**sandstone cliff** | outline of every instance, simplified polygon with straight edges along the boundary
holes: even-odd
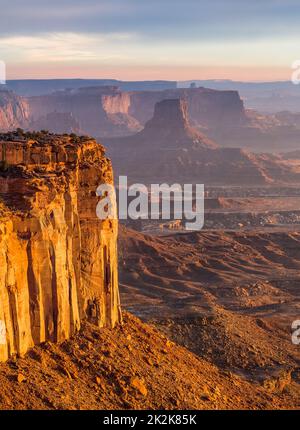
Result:
[[[190,148],[216,148],[217,144],[198,131],[190,125],[188,114],[188,105],[186,101],[181,99],[167,99],[156,103],[153,116],[145,125],[144,129],[135,136],[129,138],[127,139],[133,141],[137,139],[149,144],[149,148],[152,153],[154,148],[161,150],[161,149]]]
[[[81,319],[86,319],[100,326],[114,326],[121,318],[119,303],[116,243],[117,235],[117,220],[99,220],[96,216],[97,198],[95,192],[99,184],[113,181],[110,161],[105,157],[103,147],[91,139],[69,136],[39,134],[29,136],[1,135],[0,144],[0,296],[0,325],[5,328],[0,344],[0,361],[16,353],[22,355],[32,346],[47,340],[61,341],[67,338],[80,328]]]
[[[43,118],[48,116],[54,113],[62,115],[71,114],[74,119],[78,122],[81,132],[96,136],[118,136],[131,134],[137,132],[141,127],[137,120],[128,114],[130,99],[128,93],[123,93],[116,87],[108,86],[110,87],[96,87],[59,91],[52,94],[27,98],[31,123],[29,129],[39,129],[43,128],[38,124],[43,124]],[[55,124],[49,121],[48,128],[50,131],[54,131]],[[68,127],[66,123],[66,129],[62,132],[68,132]]]
[[[189,118],[193,125],[205,128],[220,128],[241,125],[247,122],[247,118],[245,112],[243,103],[237,91],[218,91],[205,88],[190,88],[186,89],[180,88],[167,90],[151,92],[134,92],[130,93],[130,105],[129,114],[136,118],[141,124],[145,124],[153,115],[154,109],[156,103],[165,99],[172,99],[179,98],[186,101]]]
[[[146,123],[142,131],[130,137],[110,139],[105,140],[108,149],[117,173],[123,175],[128,175],[130,181],[134,182],[151,183],[163,182],[174,183],[203,183],[207,185],[221,184],[234,185],[240,185],[267,184],[275,182],[300,182],[300,176],[296,166],[288,165],[281,157],[268,154],[253,154],[239,148],[221,148],[204,134],[189,125],[188,101],[179,99],[168,99],[156,103],[153,118]]]
[[[27,102],[30,108],[31,128],[37,127],[40,118],[54,112],[61,113],[71,113],[79,123],[82,132],[101,137],[113,137],[133,134],[140,130],[145,123],[153,117],[155,104],[166,99],[181,99],[186,101],[188,114],[192,124],[202,129],[232,127],[240,126],[247,122],[243,104],[237,91],[217,91],[204,88],[186,89],[171,89],[158,91],[122,92],[119,88],[112,86],[105,87],[95,87],[67,90],[45,95],[26,98]],[[54,132],[50,124],[49,130]]]
[[[0,90],[0,131],[7,131],[15,128],[27,126],[29,112],[28,111],[28,106],[25,100],[10,91],[4,90],[5,91]]]

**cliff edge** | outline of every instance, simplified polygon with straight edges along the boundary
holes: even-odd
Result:
[[[105,326],[112,327],[121,320],[119,301],[116,242],[117,238],[117,220],[99,220],[96,216],[96,206],[98,202],[95,191],[101,183],[113,183],[111,162],[105,157],[104,148],[93,139],[71,135],[55,135],[44,133],[19,133],[0,134],[0,321],[1,325],[0,362],[15,354],[22,355],[32,346],[48,340],[56,342],[66,339],[79,330],[83,318],[101,327]]]

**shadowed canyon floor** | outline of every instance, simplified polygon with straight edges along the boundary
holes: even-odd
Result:
[[[204,183],[208,185],[218,184],[222,186],[227,185],[265,185],[274,183],[283,184],[289,183],[294,184],[299,183],[299,161],[283,159],[281,156],[272,154],[255,154],[239,148],[223,148],[204,134],[191,126],[187,102],[179,99],[168,99],[155,104],[153,118],[146,122],[144,129],[132,136],[104,140],[113,163],[116,175],[127,175],[130,182],[154,183],[158,182],[177,183]]]
[[[129,310],[157,327],[173,340],[197,354],[222,368],[240,375],[251,381],[274,388],[284,373],[288,379],[288,390],[290,394],[291,406],[295,406],[299,395],[299,375],[300,353],[299,346],[293,345],[291,338],[291,325],[294,320],[299,319],[299,304],[300,232],[209,232],[183,233],[160,237],[150,236],[130,230],[122,229],[120,241],[121,266],[121,289],[123,305]]]

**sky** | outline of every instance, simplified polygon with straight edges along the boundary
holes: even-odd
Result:
[[[121,0],[0,0],[0,61],[5,61],[8,79],[35,78],[113,78],[127,80],[156,79],[186,80],[191,79],[228,79],[248,81],[290,80],[292,63],[300,58],[300,0]]]

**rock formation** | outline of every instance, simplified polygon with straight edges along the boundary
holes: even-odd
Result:
[[[180,99],[187,102],[187,112],[191,125],[216,142],[222,147],[231,147],[247,149],[252,152],[273,152],[280,153],[285,150],[290,151],[297,149],[300,135],[298,115],[287,112],[282,112],[275,115],[264,115],[244,108],[244,104],[237,91],[223,90],[216,90],[205,88],[172,88],[150,91],[136,91],[124,92],[127,86],[118,87],[112,85],[77,88],[80,82],[69,81],[73,88],[59,90],[36,96],[20,97],[10,91],[4,90],[0,91],[0,131],[6,131],[19,127],[28,130],[35,130],[46,129],[55,133],[74,133],[87,134],[101,138],[119,137],[133,135],[140,131],[143,127],[153,116],[156,103],[168,99]],[[29,87],[36,87],[38,92],[44,88],[44,82],[28,82]],[[48,82],[59,88],[66,82]],[[17,82],[12,86],[18,90]],[[28,84],[21,82],[21,86]],[[112,83],[108,79],[107,84]]]
[[[202,88],[180,89],[170,89],[158,91],[122,92],[118,87],[112,86],[104,87],[89,87],[60,91],[40,96],[28,97],[26,100],[30,108],[30,120],[36,122],[41,118],[53,112],[62,113],[71,113],[79,123],[82,132],[99,137],[111,137],[131,135],[139,131],[146,122],[153,117],[155,103],[167,99],[181,99],[186,101],[188,114],[192,124],[200,128],[218,128],[241,125],[246,122],[246,118],[243,103],[236,91],[219,91]],[[50,131],[54,131],[50,126]]]
[[[176,81],[165,81],[161,80],[149,81],[122,81],[114,79],[23,79],[19,80],[6,80],[6,87],[19,95],[28,97],[50,94],[56,91],[63,91],[70,88],[76,89],[81,88],[92,87],[115,86],[119,87],[123,91],[154,91],[163,90],[177,87]]]
[[[76,120],[71,112],[62,113],[58,112],[52,112],[40,117],[35,121],[31,121],[28,128],[32,130],[51,130],[52,133],[56,133],[61,134],[65,133],[69,134],[72,133],[79,134],[81,133],[80,126],[78,120]]]
[[[11,133],[0,136],[0,315],[2,331],[0,342],[0,362],[15,354],[23,355],[32,345],[49,340],[62,341],[78,330],[82,319],[86,319],[100,326],[114,326],[121,318],[119,301],[116,245],[118,220],[101,220],[96,217],[97,196],[95,192],[99,184],[113,182],[111,163],[105,156],[103,147],[90,138],[62,135],[52,135],[40,133],[24,134]]]
[[[196,126],[204,128],[218,128],[226,126],[235,126],[244,124],[247,120],[243,103],[237,91],[218,91],[205,88],[179,88],[162,91],[142,92],[134,92],[130,93],[130,105],[129,114],[138,120],[141,124],[145,124],[153,115],[154,109],[156,103],[165,99],[181,99],[186,101],[188,113],[191,123]]]
[[[263,154],[253,154],[239,148],[221,148],[206,136],[190,126],[188,116],[188,101],[178,99],[169,99],[158,102],[155,106],[153,118],[147,122],[143,130],[133,136],[105,140],[107,146],[115,167],[115,171],[119,174],[128,176],[131,181],[136,182],[151,183],[159,181],[166,181],[170,183],[193,183],[239,185],[268,184],[275,181],[284,182],[299,182],[300,178],[296,168],[285,164],[281,157]]]
[[[186,101],[181,99],[165,99],[155,105],[153,117],[146,123],[144,128],[137,136],[128,138],[132,141],[136,139],[141,140],[145,143],[149,142],[152,150],[155,146],[166,149],[199,147],[206,148],[216,148],[217,146],[213,141],[208,139],[206,136],[190,126],[188,116],[188,106]]]
[[[20,127],[24,127],[27,125],[29,112],[28,111],[28,106],[25,100],[10,91],[4,90],[0,90],[0,131],[6,131],[14,129]]]
[[[128,93],[123,93],[116,87],[95,87],[61,91],[46,95],[26,98],[30,108],[30,118],[33,124],[38,123],[42,118],[54,113],[59,114],[71,114],[73,118],[77,121],[82,132],[94,136],[118,136],[131,134],[137,132],[141,128],[137,120],[132,117],[128,114],[130,99]],[[50,121],[48,130],[53,131]]]

